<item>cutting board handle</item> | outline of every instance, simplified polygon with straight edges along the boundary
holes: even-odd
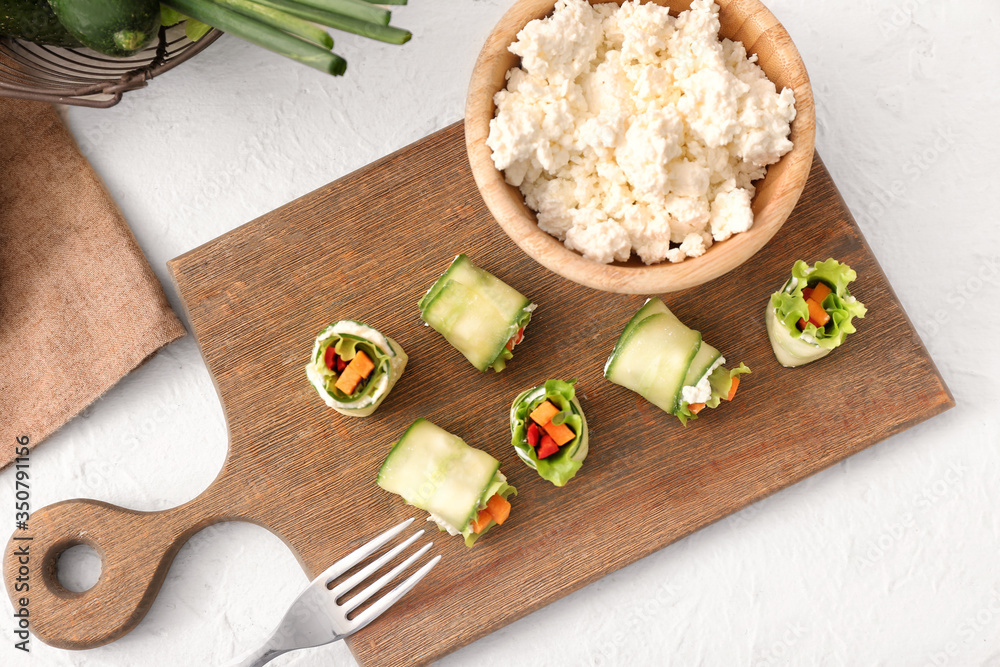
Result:
[[[4,559],[4,572],[15,611],[22,607],[28,608],[30,632],[47,644],[65,649],[89,649],[114,641],[136,626],[151,606],[175,555],[190,536],[219,518],[198,517],[197,501],[161,513],[130,510],[95,500],[79,499],[55,503],[31,513],[27,530],[17,530],[11,538]],[[98,582],[87,591],[78,593],[67,590],[58,581],[57,562],[64,550],[80,544],[90,545],[100,557],[102,569]],[[18,583],[28,587],[18,591]]]

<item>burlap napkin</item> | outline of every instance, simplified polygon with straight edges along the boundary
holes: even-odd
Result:
[[[50,104],[0,99],[0,468],[6,467],[14,457],[15,438],[27,435],[33,447],[74,416],[160,347],[184,335],[184,327],[172,311],[157,280],[119,210]]]

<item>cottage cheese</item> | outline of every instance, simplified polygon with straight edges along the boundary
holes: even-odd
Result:
[[[709,381],[709,377],[715,369],[725,363],[725,358],[720,356],[706,372],[695,385],[687,385],[682,388],[682,401],[688,404],[705,403],[711,398],[712,388]]]
[[[509,49],[521,58],[521,66],[507,72],[507,87],[494,96],[497,111],[487,140],[495,164],[537,214],[539,226],[588,258],[601,263],[627,260],[633,251],[647,264],[701,256],[715,242],[751,228],[754,181],[764,176],[767,167],[793,148],[788,136],[795,113],[793,90],[778,92],[740,42],[719,39],[718,7],[713,0],[697,0],[675,19],[661,5],[632,3],[591,5],[583,0],[558,0],[552,16],[527,23]]]

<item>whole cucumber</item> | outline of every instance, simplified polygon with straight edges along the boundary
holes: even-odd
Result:
[[[58,20],[47,0],[0,0],[0,36],[12,37],[41,44],[68,47],[78,47],[82,45],[80,41],[73,37]]]
[[[105,55],[120,57],[130,56],[141,50],[153,40],[160,28],[160,10],[158,0],[48,0],[60,22],[70,33],[86,46]]]

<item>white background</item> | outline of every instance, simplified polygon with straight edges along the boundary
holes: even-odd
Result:
[[[958,402],[958,407],[720,522],[503,629],[442,661],[446,665],[659,665],[1000,665],[1000,433],[997,338],[1000,327],[1000,191],[997,173],[1000,58],[996,43],[1000,4],[989,0],[944,3],[928,0],[814,2],[773,0],[767,3],[791,33],[811,74],[817,105],[817,148]],[[228,37],[110,110],[69,109],[69,125],[122,208],[176,310],[182,310],[166,272],[165,261],[461,118],[465,89],[478,49],[510,1],[413,0],[394,12],[394,23],[414,31],[413,41],[399,48],[337,34],[338,51],[350,61],[347,77],[334,79]],[[192,336],[172,344],[33,452],[33,505],[86,496],[145,511],[169,508],[194,498],[215,478],[225,458],[226,434],[220,404]],[[61,651],[33,641],[30,656],[15,650],[6,595],[0,625],[0,662],[4,665],[217,665],[263,639],[307,580],[279,538],[248,524],[222,524],[198,533],[179,553],[151,610],[136,630],[109,646],[86,652]],[[282,657],[274,665],[353,665],[348,649],[338,644]],[[0,473],[0,509],[13,524],[13,476]]]

